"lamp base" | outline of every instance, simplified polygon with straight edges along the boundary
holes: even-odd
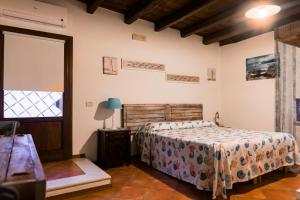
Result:
[[[111,129],[114,130],[118,129],[117,128],[114,121],[114,113],[112,116],[112,125]]]

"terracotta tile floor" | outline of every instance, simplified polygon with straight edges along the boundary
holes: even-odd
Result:
[[[114,168],[104,170],[112,176],[112,186],[111,188],[96,192],[92,192],[75,196],[77,197],[67,198],[70,200],[119,200],[123,199],[130,200],[177,200],[191,199],[206,200],[211,199],[211,193],[203,191],[197,190],[193,185],[183,182],[150,168],[144,164],[137,161],[134,161],[131,166]],[[285,175],[281,172],[274,172],[264,176],[262,182],[255,185],[251,182],[235,184],[233,190],[230,191],[230,200],[295,200],[295,190],[300,188],[300,174],[298,175],[289,174]]]
[[[67,161],[56,162],[44,163],[43,166],[47,180],[51,180],[69,177],[73,176],[84,175],[85,173],[71,160],[65,160]]]

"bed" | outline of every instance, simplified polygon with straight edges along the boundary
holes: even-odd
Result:
[[[153,104],[152,107],[145,105],[124,106],[124,124],[137,126],[134,130],[136,134],[138,149],[141,156],[141,160],[156,169],[181,180],[191,183],[201,190],[212,191],[212,198],[215,199],[218,195],[227,198],[226,190],[231,189],[234,183],[247,181],[285,166],[300,165],[300,158],[298,148],[294,137],[288,133],[266,132],[251,131],[217,127],[213,122],[202,120],[202,105],[177,105],[166,104],[159,114],[153,114]],[[133,120],[140,120],[135,123],[131,122]]]

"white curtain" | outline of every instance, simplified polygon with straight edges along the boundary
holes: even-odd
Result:
[[[276,79],[276,131],[292,133],[296,138],[299,145],[300,139],[300,134],[297,138],[296,125],[296,98],[300,98],[300,48],[280,42],[277,42],[277,48],[280,61],[279,73]]]

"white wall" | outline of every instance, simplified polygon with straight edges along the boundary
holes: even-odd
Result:
[[[194,36],[183,39],[177,30],[169,29],[159,32],[154,31],[153,23],[139,20],[131,25],[126,25],[123,21],[123,15],[100,8],[92,15],[85,12],[85,4],[72,0],[61,1],[57,0],[46,0],[68,8],[68,28],[62,29],[16,21],[0,19],[0,23],[8,25],[70,35],[74,37],[73,94],[73,154],[86,153],[89,158],[96,159],[96,137],[95,130],[103,126],[103,120],[102,111],[98,107],[98,103],[104,101],[109,97],[119,97],[123,103],[204,103],[204,119],[213,119],[215,112],[219,110],[226,126],[256,130],[274,130],[275,102],[275,90],[274,79],[253,81],[246,81],[246,69],[245,62],[246,58],[274,53],[275,45],[273,33],[269,33],[237,43],[225,46],[220,48],[217,44],[206,46],[201,43],[201,38]],[[166,83],[164,73],[128,70],[119,69],[119,75],[102,75],[102,56],[111,56],[118,57],[119,65],[121,58],[166,64],[166,72],[200,76],[200,84]],[[206,78],[206,71],[207,67],[217,67],[217,82],[208,82]],[[130,40],[132,32],[146,35],[147,43]],[[84,105],[88,101],[94,102],[94,107],[88,107]],[[116,112],[115,118],[120,119],[120,112]],[[110,119],[105,121],[110,127]],[[116,121],[120,124],[120,120]]]
[[[154,32],[153,23],[139,20],[131,25],[126,25],[123,21],[123,15],[99,8],[93,15],[87,14],[85,10],[85,4],[72,0],[61,1],[57,0],[48,1],[68,8],[68,27],[64,30],[21,22],[1,19],[0,23],[14,26],[72,35],[74,39],[73,92],[73,154],[86,153],[88,157],[95,159],[96,153],[96,140],[95,130],[102,127],[102,122],[96,113],[98,103],[104,101],[109,97],[119,97],[123,103],[204,103],[204,119],[213,119],[215,112],[220,110],[220,79],[219,75],[220,49],[217,44],[206,46],[202,44],[200,37],[194,36],[182,39],[178,31],[170,29],[160,32]],[[102,56],[111,56],[128,59],[161,63],[165,64],[167,72],[190,75],[200,76],[200,84],[166,83],[164,73],[127,70],[119,70],[119,76],[102,75]],[[206,71],[207,67],[217,67],[217,82],[208,82],[206,78]],[[131,41],[131,33],[137,33],[147,35],[147,43]],[[85,107],[86,100],[94,102],[94,107]],[[116,118],[120,119],[120,113],[116,112]]]
[[[275,79],[246,81],[246,58],[256,57],[257,56],[274,53],[275,49],[274,33],[270,32],[241,42],[225,46],[221,48],[221,66],[220,64],[222,82],[221,91],[221,106],[222,110],[221,114],[224,119],[224,124],[231,127],[255,130],[264,130],[273,131],[275,128],[274,121],[275,123]]]

